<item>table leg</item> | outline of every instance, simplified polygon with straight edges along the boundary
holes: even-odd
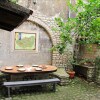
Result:
[[[10,87],[8,87],[8,96],[10,99]]]
[[[53,90],[55,93],[56,89],[56,85],[57,84],[53,83]]]

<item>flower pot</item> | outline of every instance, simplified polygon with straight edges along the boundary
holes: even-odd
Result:
[[[75,71],[68,71],[67,73],[69,74],[69,78],[72,78],[70,79],[74,78],[75,74]]]

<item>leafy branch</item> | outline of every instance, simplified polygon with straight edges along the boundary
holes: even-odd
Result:
[[[19,0],[8,0],[11,2],[15,3]]]
[[[80,39],[77,41],[80,43],[86,43],[84,44],[91,43],[100,43],[100,1],[98,0],[87,0],[87,2],[83,2],[83,0],[77,0],[77,2],[74,7],[69,1],[70,0],[67,0],[67,3],[69,7],[72,11],[76,12],[76,17],[74,18],[68,18],[66,22],[61,19],[63,18],[55,18],[55,20],[58,26],[58,28],[54,28],[55,30],[56,31],[60,33],[60,38],[61,42],[57,44],[57,45],[53,47],[56,48],[59,52],[61,54],[63,53],[65,49],[67,44],[71,44],[73,40],[73,35],[77,37],[78,38],[83,38],[82,40]]]

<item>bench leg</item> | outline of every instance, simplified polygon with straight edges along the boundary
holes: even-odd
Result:
[[[10,99],[10,87],[8,87],[8,96]]]
[[[53,83],[53,90],[55,93],[56,89],[56,85],[57,84]]]

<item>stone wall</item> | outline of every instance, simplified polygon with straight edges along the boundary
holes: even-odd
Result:
[[[75,50],[74,54],[75,56],[74,57],[79,61],[83,59],[89,59],[96,60],[94,59],[98,56],[100,56],[100,49],[98,44],[81,44],[83,45],[76,43],[75,47],[74,51]]]
[[[49,36],[45,30],[41,27],[35,23],[29,22],[31,21],[27,21],[25,22],[19,27],[16,29],[22,32],[24,31],[27,32],[34,31],[32,32],[37,32],[39,33],[39,37],[37,38],[39,38],[38,45],[38,50],[37,52],[31,51],[24,51],[14,50],[13,46],[14,44],[13,39],[14,39],[13,35],[15,30],[11,32],[3,31],[2,29],[1,32],[0,30],[1,34],[0,40],[1,44],[0,50],[1,54],[0,59],[2,67],[4,65],[10,65],[25,64],[25,65],[28,64],[32,65],[33,64],[51,64],[52,62],[52,53],[48,50],[52,47],[52,43],[49,37]]]
[[[4,36],[0,38],[1,40],[1,46],[0,50],[2,55],[0,56],[0,60],[3,66],[4,65],[9,65],[22,63],[23,64],[50,64],[54,65],[58,67],[66,66],[67,64],[67,62],[70,56],[72,57],[72,53],[69,53],[70,52],[74,51],[71,45],[68,53],[68,51],[65,54],[61,55],[56,51],[53,52],[53,53],[48,50],[53,46],[51,45],[55,45],[60,42],[59,35],[61,34],[52,31],[52,28],[57,26],[54,20],[56,16],[57,17],[63,17],[64,20],[68,18],[69,14],[68,7],[66,5],[66,0],[35,0],[37,1],[35,5],[33,2],[33,0],[18,0],[18,4],[22,5],[23,6],[32,10],[33,10],[33,13],[26,22],[25,22],[19,27],[15,29],[24,30],[38,30],[40,35],[39,39],[40,43],[38,47],[39,47],[39,51],[36,55],[36,53],[22,52],[14,52],[16,51],[11,52],[10,48],[11,48],[10,44],[11,36],[10,32],[5,31],[1,30],[1,34]],[[42,43],[44,44],[41,44]],[[5,44],[7,45],[4,45]],[[4,53],[5,52],[7,53]]]

